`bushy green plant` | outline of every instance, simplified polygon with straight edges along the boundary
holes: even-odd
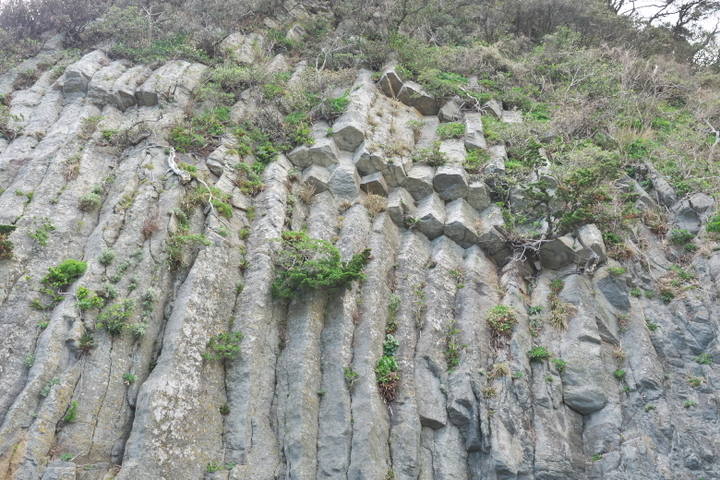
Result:
[[[447,139],[458,138],[465,134],[465,125],[460,123],[454,122],[440,124],[437,128],[437,134],[440,139]]]
[[[104,299],[85,287],[78,287],[76,294],[78,308],[82,311],[90,310],[90,309],[102,307],[105,303]]]
[[[121,334],[127,322],[133,313],[135,306],[135,301],[131,299],[127,299],[122,302],[112,305],[106,308],[98,317],[98,321],[97,328],[103,328],[112,336],[117,336]]]
[[[713,364],[713,360],[711,355],[707,353],[703,353],[696,357],[695,360],[698,364],[709,365]]]
[[[99,208],[102,204],[100,195],[92,192],[88,192],[81,196],[78,202],[78,208],[79,210],[88,212],[93,211]]]
[[[130,372],[123,374],[122,378],[128,386],[136,382],[136,376]]]
[[[40,281],[44,284],[51,288],[59,290],[63,289],[68,286],[85,273],[87,266],[87,262],[71,259],[67,259],[56,267],[49,267],[49,273]]]
[[[13,255],[14,243],[8,239],[8,235],[12,233],[17,227],[14,225],[8,225],[0,224],[0,260],[12,259]]]
[[[78,406],[79,406],[77,401],[73,401],[72,400],[71,405],[68,409],[64,418],[64,421],[69,423],[70,422],[74,422],[77,416]]]
[[[613,372],[613,376],[619,380],[621,380],[625,377],[626,373],[626,371],[622,369],[619,369]]]
[[[517,312],[511,307],[503,305],[498,305],[490,309],[487,314],[487,322],[493,334],[497,336],[504,336],[508,337],[512,335],[513,326],[517,323]]]
[[[225,332],[212,337],[208,342],[206,351],[202,357],[209,361],[226,360],[231,360],[237,357],[241,351],[240,344],[243,338],[242,332]]]
[[[284,298],[293,298],[305,290],[327,289],[332,290],[339,288],[354,280],[364,280],[363,270],[365,265],[370,260],[370,249],[366,249],[359,253],[355,254],[349,262],[343,263],[338,249],[328,241],[310,238],[303,232],[285,232],[280,240],[282,248],[274,257],[275,271],[275,279],[272,285],[272,294],[277,297]]]
[[[535,346],[527,353],[529,358],[531,362],[535,362],[539,363],[548,359],[551,357],[551,353],[547,349],[546,347],[540,346]]]
[[[413,156],[413,161],[417,163],[426,163],[431,166],[435,167],[444,165],[449,160],[446,154],[440,151],[441,142],[437,141],[430,147],[418,150]]]
[[[98,260],[102,265],[107,266],[108,266],[114,261],[115,257],[115,253],[113,249],[105,249],[98,258]]]
[[[671,229],[669,236],[669,241],[674,245],[682,246],[690,242],[696,236],[687,230],[683,229]]]
[[[28,232],[28,236],[36,240],[40,246],[47,246],[50,232],[56,229],[52,224],[49,218],[41,218],[39,225],[37,219],[33,220],[33,224],[37,226],[33,231]]]
[[[554,364],[556,368],[559,373],[563,372],[567,366],[567,362],[561,359],[557,358],[552,360],[553,366]]]

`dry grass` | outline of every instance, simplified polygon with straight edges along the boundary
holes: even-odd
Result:
[[[300,186],[298,191],[298,195],[305,205],[309,205],[316,190],[315,185],[305,183]]]
[[[555,328],[561,330],[566,330],[568,327],[568,320],[578,312],[574,305],[564,302],[556,295],[549,295],[549,308],[548,323]]]
[[[510,370],[508,364],[503,362],[504,363],[499,363],[494,365],[491,371],[490,376],[493,378],[497,378],[510,375]]]
[[[373,194],[369,194],[363,199],[363,204],[367,210],[371,218],[375,218],[378,214],[387,210],[387,198],[379,195]]]
[[[160,230],[160,223],[159,212],[158,210],[154,210],[146,216],[143,222],[142,234],[145,240],[150,239],[154,233]]]
[[[616,346],[613,351],[613,355],[614,359],[618,362],[622,362],[626,359],[627,355],[625,351],[620,346]]]

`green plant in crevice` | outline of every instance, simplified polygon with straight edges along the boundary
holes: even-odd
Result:
[[[240,344],[243,338],[242,332],[225,332],[214,336],[208,341],[205,353],[202,354],[203,358],[209,361],[226,360],[231,360],[239,356],[241,349]]]
[[[96,308],[100,308],[105,305],[105,300],[87,288],[85,287],[78,287],[76,294],[77,303],[76,304],[81,311],[84,311]]]
[[[416,151],[412,158],[414,163],[426,163],[431,166],[436,167],[444,165],[449,159],[447,155],[440,150],[441,142],[437,141],[433,143],[431,147],[421,149]]]
[[[304,232],[285,232],[280,240],[282,248],[274,255],[275,277],[271,287],[273,296],[281,298],[292,298],[304,291],[322,289],[334,290],[342,287],[352,281],[364,279],[363,270],[370,257],[370,248],[356,254],[347,262],[342,262],[339,250],[328,241],[310,238]]]
[[[448,369],[451,371],[460,364],[460,357],[461,349],[466,346],[458,343],[457,336],[460,332],[456,325],[458,325],[454,319],[450,321],[446,330],[446,348],[444,353]]]
[[[351,390],[352,388],[359,378],[359,373],[350,367],[348,366],[349,367],[345,367],[344,372],[345,380]]]
[[[517,313],[514,308],[503,305],[498,305],[488,310],[486,321],[489,326],[492,333],[497,337],[507,337],[511,336],[513,327],[517,322]]]
[[[136,376],[132,373],[128,372],[122,375],[124,382],[124,383],[128,386],[136,382]]]
[[[540,363],[550,358],[551,354],[546,347],[540,346],[534,346],[527,354],[531,362]]]
[[[711,355],[707,353],[703,353],[699,355],[694,359],[698,364],[705,365],[711,365],[713,364],[713,360]]]
[[[106,308],[98,317],[98,321],[97,328],[105,329],[111,336],[117,336],[121,334],[133,312],[135,307],[135,302],[131,299],[127,299],[122,302],[112,305]]]
[[[73,401],[72,400],[71,405],[68,409],[64,418],[64,421],[70,423],[70,422],[74,422],[77,416],[78,406],[79,406],[77,401]]]
[[[400,379],[398,372],[398,367],[395,356],[399,343],[392,334],[387,334],[383,346],[383,355],[378,361],[375,368],[376,380],[381,393],[386,403],[393,401],[396,396],[396,389]]]
[[[437,128],[437,134],[439,138],[444,140],[448,139],[457,138],[461,137],[465,132],[465,125],[460,123],[454,122],[440,124]]]
[[[14,225],[10,225],[0,224],[0,260],[4,260],[11,259],[13,256],[14,243],[12,241],[8,240],[8,236],[18,228]]]
[[[619,369],[613,372],[613,376],[617,379],[620,380],[624,379],[625,375],[626,375],[626,371],[622,369]]]
[[[45,218],[40,219],[38,224],[38,219],[34,219],[32,223],[36,226],[35,230],[28,232],[28,236],[36,240],[39,245],[44,247],[48,245],[49,234],[57,228],[52,224],[49,218],[45,217]]]
[[[115,257],[115,253],[113,249],[108,248],[104,250],[98,258],[98,260],[102,265],[107,266],[108,266],[114,261]]]
[[[388,310],[388,316],[386,326],[386,333],[393,333],[397,328],[396,316],[400,307],[401,301],[400,296],[393,292],[389,297]]]
[[[552,364],[557,368],[558,373],[562,373],[565,370],[567,366],[567,362],[561,359],[557,358],[552,360]]]

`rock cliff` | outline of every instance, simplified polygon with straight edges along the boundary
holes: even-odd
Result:
[[[0,219],[13,252],[0,262],[0,477],[19,480],[379,479],[720,479],[720,313],[717,306],[720,283],[720,253],[704,230],[716,204],[707,194],[679,195],[651,164],[639,164],[649,182],[621,179],[643,208],[666,208],[671,230],[690,234],[676,243],[640,223],[620,253],[592,222],[563,236],[547,235],[537,242],[519,241],[495,196],[507,169],[503,142],[486,142],[482,116],[518,123],[523,117],[495,102],[474,110],[437,100],[390,65],[381,73],[359,70],[337,91],[346,93],[347,104],[332,124],[319,121],[311,128],[312,141],[273,158],[260,174],[262,187],[248,192],[236,164],[253,160],[237,148],[238,137],[223,133],[212,148],[189,155],[166,140],[192,108],[205,81],[205,65],[176,60],[153,68],[110,59],[102,49],[74,59],[56,42],[0,78],[0,95],[8,103],[10,135],[0,142]],[[271,295],[282,233],[293,230],[336,245],[344,262],[368,247],[372,251],[363,278],[337,289],[305,290],[290,300]],[[239,354],[213,360],[208,343],[226,333],[240,333]],[[239,124],[263,107],[248,93],[228,113]],[[240,63],[263,38],[238,36],[227,45]],[[260,62],[296,79],[306,67],[270,55]],[[55,283],[48,277],[69,259],[87,262],[83,271]],[[515,211],[532,209],[525,190],[516,191],[509,197]],[[388,383],[379,382],[379,360],[391,357],[395,365]],[[465,158],[475,150],[488,157],[480,170],[469,169]],[[446,135],[440,125],[462,125],[462,133]],[[33,82],[21,82],[26,71],[38,72]]]

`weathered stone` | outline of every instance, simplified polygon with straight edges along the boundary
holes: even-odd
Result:
[[[506,123],[522,123],[523,121],[522,112],[515,110],[510,111],[506,110],[502,114],[502,121]]]
[[[466,200],[476,211],[484,211],[492,202],[490,195],[490,190],[486,183],[480,180],[472,181],[468,186],[468,190]]]
[[[433,180],[435,173],[435,169],[427,165],[415,165],[409,172],[407,177],[403,185],[416,201],[428,196],[434,191]]]
[[[464,197],[468,191],[468,175],[464,168],[460,165],[445,165],[438,168],[433,179],[433,186],[443,200],[448,201],[452,201]]]
[[[445,426],[448,420],[447,413],[445,405],[446,401],[440,390],[441,374],[440,366],[435,363],[430,357],[425,356],[416,364],[415,377],[415,381],[422,394],[417,396],[419,420],[421,424],[435,429],[439,429]]]
[[[318,137],[312,145],[307,147],[307,154],[311,163],[325,167],[328,167],[337,163],[340,155],[340,153],[332,137]]]
[[[288,153],[287,156],[293,165],[299,168],[304,169],[312,165],[311,159],[308,153],[309,147],[306,145],[302,145],[297,147]]]
[[[329,188],[331,192],[336,199],[353,200],[358,196],[360,189],[360,177],[355,166],[349,163],[340,163],[333,171],[329,180]]]
[[[698,214],[702,214],[707,212],[714,206],[714,201],[712,197],[706,194],[702,193],[694,193],[689,197],[689,201],[691,206]]]
[[[269,62],[266,68],[268,72],[275,73],[284,72],[289,70],[290,68],[286,58],[283,54],[279,53]]]
[[[137,65],[124,72],[115,82],[112,88],[115,93],[115,105],[119,110],[123,111],[130,107],[135,105],[137,101],[135,95],[138,86],[145,82],[152,72],[146,65]]]
[[[497,145],[495,146],[489,147],[488,151],[490,155],[490,159],[483,171],[484,175],[505,175],[505,161],[508,159],[505,145]]]
[[[441,141],[439,151],[446,156],[448,164],[462,165],[466,157],[466,150],[464,146],[464,142],[460,139],[450,139]]]
[[[135,94],[138,105],[155,106],[162,100],[166,102],[175,101],[183,104],[188,101],[195,87],[201,81],[202,73],[207,67],[200,64],[193,64],[183,61],[170,61],[152,73],[148,79],[136,90]]]
[[[42,476],[42,480],[76,480],[76,464],[72,462],[67,462],[60,460],[54,460],[48,464],[48,465]]]
[[[650,179],[652,183],[659,203],[669,207],[673,205],[677,200],[677,196],[674,190],[667,181],[662,174],[655,169],[651,164],[647,163],[645,165],[648,171]]]
[[[424,234],[431,240],[443,234],[444,232],[446,216],[444,203],[436,193],[432,193],[419,202],[417,210],[417,215],[419,219],[417,229]]]
[[[630,306],[629,296],[627,292],[625,281],[610,273],[607,268],[600,268],[594,276],[594,284],[612,306],[620,310],[625,311],[629,310]]]
[[[382,174],[378,172],[374,174],[365,176],[361,178],[361,183],[360,185],[361,189],[367,193],[385,196],[389,195],[388,194],[388,187],[386,183]]]
[[[376,95],[377,90],[373,83],[371,78],[372,74],[368,71],[361,71],[357,79],[349,96],[349,103],[345,112],[336,121],[333,125],[334,132],[333,137],[339,149],[347,151],[353,152],[361,145],[365,138],[366,121],[369,109]]]
[[[487,144],[484,135],[484,131],[482,121],[482,115],[478,113],[465,113],[465,125],[466,127],[464,137],[464,145],[467,150],[482,149],[487,149]]]
[[[395,70],[395,64],[392,64],[385,68],[379,81],[379,86],[385,95],[392,98],[396,98],[402,89],[403,83],[399,76]]]
[[[604,263],[607,259],[607,253],[602,234],[598,228],[593,224],[582,226],[577,232],[577,240],[581,248],[576,249],[576,261],[582,264],[586,262],[594,254],[596,257],[596,263]],[[592,251],[592,253],[588,252],[588,249]]]
[[[391,191],[388,200],[388,208],[387,210],[391,218],[396,225],[401,228],[405,227],[405,218],[417,218],[417,210],[415,206],[414,200],[407,190],[401,187],[400,188],[396,188]]]
[[[236,32],[229,35],[220,43],[219,48],[228,52],[235,61],[239,64],[250,65],[256,62],[262,53],[264,38],[260,35],[256,33],[245,35],[239,32]]]
[[[461,109],[462,104],[459,98],[454,98],[445,103],[445,105],[439,110],[438,115],[440,122],[460,122],[463,118],[463,113]]]
[[[303,26],[299,24],[295,24],[286,32],[286,38],[293,41],[298,42],[302,40],[307,34],[307,32]]]
[[[330,174],[326,168],[316,165],[312,165],[303,171],[303,182],[304,182],[315,187],[315,194],[320,193],[328,189],[328,187],[330,180]]]
[[[702,224],[700,217],[697,212],[693,209],[690,200],[686,199],[678,202],[672,206],[671,210],[673,214],[676,227],[678,229],[686,230],[693,234],[697,234],[700,231]]]
[[[438,111],[438,107],[437,102],[434,97],[426,93],[419,84],[411,81],[405,81],[399,93],[398,98],[402,103],[415,108],[423,115],[437,115]]]
[[[504,220],[501,208],[493,204],[481,212],[477,223],[478,239],[478,244],[497,263],[497,260],[505,254],[509,253],[505,236],[505,232],[503,228]]]
[[[78,92],[85,92],[90,81],[95,73],[103,66],[109,63],[107,56],[101,50],[96,50],[85,55],[77,62],[71,65],[65,70],[64,77],[63,93],[67,95]]]
[[[240,156],[227,146],[223,144],[213,151],[208,157],[206,161],[209,170],[215,175],[219,177],[222,175],[224,169],[228,166],[232,167],[240,162]]]
[[[503,108],[502,103],[496,100],[490,100],[483,106],[483,110],[488,114],[495,116],[498,120],[502,120],[503,114]]]
[[[114,85],[117,80],[127,69],[127,65],[123,62],[113,62],[110,65],[100,69],[92,78],[88,86],[88,100],[100,108],[108,104],[115,105],[116,95],[114,91]]]
[[[571,235],[566,235],[554,239],[543,244],[539,251],[539,256],[543,267],[553,270],[559,270],[568,265],[576,261],[576,255],[573,247],[574,241]]]
[[[446,205],[446,221],[444,234],[464,248],[468,248],[477,241],[477,232],[475,226],[477,213],[463,198],[458,199]]]

